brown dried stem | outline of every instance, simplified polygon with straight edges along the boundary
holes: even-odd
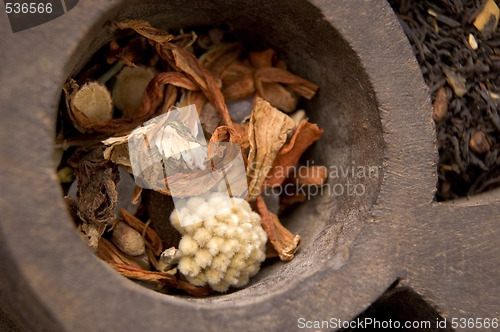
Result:
[[[257,209],[262,218],[261,223],[268,236],[268,239],[278,253],[281,260],[285,261],[289,261],[293,259],[295,253],[300,245],[301,239],[299,235],[294,235],[281,224],[277,216],[269,211],[262,196],[258,196],[256,200]]]

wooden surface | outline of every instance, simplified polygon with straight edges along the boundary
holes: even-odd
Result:
[[[105,14],[120,2],[82,1],[68,14],[35,29],[13,34],[2,15],[0,47],[4,52],[0,69],[0,113],[4,119],[0,122],[0,256],[0,326],[18,325],[22,330],[79,331],[161,331],[175,326],[177,331],[204,330],[295,330],[300,316],[309,320],[348,319],[355,317],[383,294],[394,281],[401,279],[440,313],[457,318],[500,317],[500,229],[498,222],[500,203],[498,192],[491,192],[469,200],[441,203],[432,202],[437,181],[435,135],[429,97],[409,45],[390,7],[383,0],[289,1],[249,1],[243,9],[238,1],[186,2],[130,1],[110,14]],[[315,110],[310,116],[329,132],[312,153],[316,160],[347,165],[352,161],[383,166],[383,178],[367,182],[368,194],[362,198],[322,197],[297,210],[288,220],[289,227],[302,233],[304,246],[291,263],[274,265],[264,269],[249,287],[239,292],[198,300],[156,294],[121,277],[93,256],[79,239],[65,211],[52,157],[56,110],[63,82],[106,38],[102,31],[106,20],[115,17],[147,17],[158,23],[172,12],[170,24],[177,26],[225,21],[248,22],[290,59],[292,68],[320,85],[319,98],[310,105]]]

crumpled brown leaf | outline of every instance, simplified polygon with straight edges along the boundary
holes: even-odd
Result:
[[[185,74],[177,72],[163,72],[154,77],[149,83],[143,96],[142,104],[138,114],[141,118],[150,114],[154,114],[159,105],[164,101],[164,85],[169,84],[178,87],[193,91],[199,90],[198,88]]]
[[[195,55],[179,46],[169,42],[171,39],[167,33],[159,29],[153,28],[148,22],[137,20],[118,23],[115,25],[121,29],[131,28],[151,41],[160,57],[176,70],[185,74],[198,86],[210,103],[216,107],[221,114],[223,120],[226,125],[232,127],[231,119],[222,94],[217,84],[217,80],[210,71],[201,65]]]
[[[316,85],[300,77],[289,72],[283,67],[282,62],[278,63],[273,68],[273,61],[276,57],[274,50],[268,49],[260,52],[250,52],[249,57],[251,62],[257,69],[254,74],[255,86],[259,96],[270,102],[273,106],[286,113],[290,113],[296,110],[299,99],[297,93],[311,100],[318,88]],[[286,87],[279,83],[288,84]]]
[[[238,131],[233,127],[223,126],[218,126],[212,135],[210,139],[210,142],[227,142],[239,145],[240,147],[242,144],[242,140],[240,135]]]
[[[81,159],[75,172],[78,185],[77,190],[77,203],[78,209],[77,214],[85,222],[97,224],[103,224],[113,221],[115,214],[114,214],[118,199],[118,194],[116,187],[119,181],[119,175],[118,166],[103,157],[103,148],[100,146],[89,153]]]
[[[273,59],[277,56],[274,50],[269,48],[263,51],[257,51],[249,52],[249,58],[253,66],[258,69],[259,68],[272,67],[273,63]]]
[[[285,87],[278,83],[263,83],[257,80],[256,81],[256,86],[260,96],[266,100],[272,105],[282,111],[286,113],[291,113],[296,110],[299,99],[298,95],[290,89]]]
[[[280,186],[287,177],[292,167],[297,164],[298,161],[305,150],[313,143],[319,139],[324,130],[319,128],[316,124],[309,123],[305,118],[301,122],[289,143],[280,150],[275,159],[272,167],[265,181],[264,186],[267,187]]]
[[[248,158],[247,175],[249,179],[249,188],[247,200],[254,200],[260,193],[261,187],[277,154],[286,141],[288,132],[295,128],[295,123],[290,117],[276,109],[267,102],[261,98],[257,98],[251,115],[249,127],[249,139],[250,149]]]
[[[301,243],[301,239],[299,235],[294,235],[280,223],[279,218],[273,213],[269,212],[262,196],[257,196],[256,203],[258,212],[261,216],[261,223],[268,236],[269,241],[277,252],[282,261],[288,261],[292,260]]]

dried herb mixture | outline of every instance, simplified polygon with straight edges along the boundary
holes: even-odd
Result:
[[[314,176],[295,178],[291,171],[307,148],[321,137],[323,130],[308,121],[304,110],[300,110],[301,99],[312,99],[319,88],[315,84],[290,72],[273,49],[248,50],[225,31],[218,28],[172,34],[154,27],[143,20],[113,23],[116,37],[100,51],[78,75],[68,79],[63,88],[64,97],[59,116],[57,142],[63,157],[57,172],[66,194],[65,200],[79,232],[96,255],[124,276],[143,282],[158,290],[168,293],[182,292],[196,296],[205,296],[215,291],[224,292],[231,287],[243,287],[259,269],[262,261],[278,257],[285,262],[293,259],[300,244],[300,235],[292,233],[280,222],[276,207],[269,207],[262,191],[292,180],[304,185],[321,186],[327,178],[322,166],[312,166]],[[168,159],[176,167],[190,171],[177,174],[175,185],[170,180],[166,189],[149,189],[134,181],[129,146],[135,128],[156,117],[189,105],[196,105],[204,135],[209,142],[229,142],[238,145],[245,160],[248,194],[244,202],[229,212],[186,227],[179,225],[180,212],[174,210],[171,195],[190,197],[188,215],[219,208],[219,197],[198,198],[209,182],[202,153],[194,158]],[[193,146],[197,143],[181,124],[168,127],[160,121],[142,128],[150,134],[163,134],[164,141],[155,142],[162,153],[174,155],[181,145]],[[291,205],[306,200],[305,195],[279,196],[281,211]]]

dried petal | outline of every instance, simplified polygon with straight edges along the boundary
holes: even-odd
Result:
[[[160,255],[163,249],[161,239],[153,228],[149,227],[139,219],[126,210],[122,208],[119,213],[120,217],[131,227],[141,234],[143,234],[144,239],[147,247],[151,249],[155,255]]]
[[[266,50],[258,52],[249,52],[249,58],[253,66],[258,69],[260,68],[271,67],[273,62],[273,60],[276,56],[275,50],[271,49],[266,49]]]
[[[116,107],[123,112],[123,118],[132,119],[141,106],[144,92],[149,82],[155,77],[155,72],[152,68],[142,66],[132,67],[127,66],[120,71],[116,77],[116,79],[112,93],[113,102]]]
[[[312,124],[303,119],[289,143],[280,150],[274,161],[273,166],[268,175],[265,182],[265,187],[280,185],[287,177],[291,169],[298,161],[305,150],[313,143],[318,140],[323,132],[323,130],[318,128],[317,124]]]
[[[280,68],[274,67],[264,67],[256,70],[255,74],[256,86],[260,94],[259,87],[259,82],[266,83],[273,83],[273,82],[286,84],[293,90],[299,94],[307,99],[311,99],[315,94],[319,87],[315,84],[307,80],[300,77]]]
[[[154,45],[157,52],[161,58],[169,63],[176,70],[186,74],[200,89],[208,100],[218,109],[226,126],[233,126],[222,94],[213,75],[199,63],[198,59],[190,52],[174,44],[168,42],[170,39],[165,36],[171,36],[159,29],[152,28],[146,21],[135,21],[130,21],[117,24],[120,29],[130,28],[149,39]]]
[[[268,211],[267,207],[262,197],[258,195],[256,202],[258,211],[261,216],[261,223],[268,236],[268,239],[278,253],[281,260],[284,261],[289,261],[293,259],[295,253],[300,245],[301,239],[299,235],[294,235],[282,225],[276,215]]]
[[[250,149],[248,159],[247,175],[249,179],[249,193],[247,199],[252,200],[256,198],[260,193],[260,189],[275,158],[281,148],[286,141],[288,132],[294,129],[295,125],[292,119],[272,106],[266,101],[261,98],[257,98],[256,103],[251,115],[249,127],[249,139]]]
[[[433,117],[435,122],[438,122],[442,120],[445,116],[448,110],[448,106],[449,98],[445,87],[442,87],[438,89],[433,105]]]
[[[202,127],[207,133],[212,134],[214,133],[217,127],[221,124],[222,120],[220,114],[215,108],[212,104],[208,103],[206,104],[205,104],[201,112],[200,113],[200,120]]]
[[[236,61],[242,52],[243,49],[241,43],[221,43],[211,48],[206,52],[201,55],[199,59],[200,64],[209,70],[216,78],[220,78],[225,69],[232,63]]]
[[[135,30],[139,34],[154,42],[159,44],[163,44],[168,42],[172,40],[174,36],[162,30],[154,28],[147,22],[142,20],[131,20],[123,22],[116,22],[115,26],[120,29],[127,29],[129,28]]]
[[[143,96],[141,108],[138,113],[139,116],[147,116],[154,113],[159,106],[164,100],[164,85],[168,84],[189,90],[197,91],[198,87],[185,75],[178,72],[163,72],[154,77],[149,83]]]
[[[286,88],[278,83],[261,83],[257,83],[257,87],[260,96],[266,100],[272,105],[282,111],[286,113],[291,113],[295,111],[299,100],[298,96],[295,92],[291,90]]]
[[[88,154],[80,161],[78,167],[75,171],[78,184],[77,194],[78,200],[78,216],[84,221],[97,224],[105,224],[114,219],[114,213],[118,200],[118,194],[116,188],[119,178],[118,166],[105,159],[104,160],[102,146]]]

